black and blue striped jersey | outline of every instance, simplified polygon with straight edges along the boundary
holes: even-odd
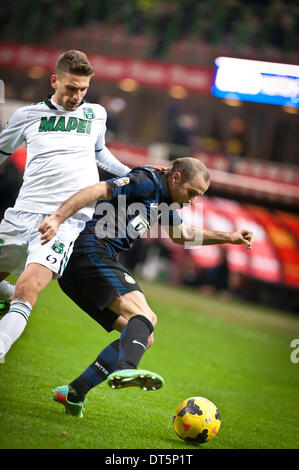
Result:
[[[135,168],[125,176],[111,179],[106,181],[112,189],[112,199],[108,201],[101,201],[97,204],[93,219],[87,223],[85,228],[76,241],[73,255],[76,256],[76,250],[87,252],[95,248],[95,244],[100,243],[108,253],[114,256],[120,252],[131,248],[135,240],[141,236],[157,222],[165,226],[174,226],[181,225],[182,220],[176,210],[179,206],[174,204],[171,199],[167,183],[166,175],[148,166]]]

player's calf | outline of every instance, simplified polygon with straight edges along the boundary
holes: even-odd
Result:
[[[119,361],[117,365],[117,369],[136,369],[143,355],[147,348],[148,340],[149,336],[153,333],[154,327],[152,323],[148,319],[148,318],[142,315],[134,315],[128,322],[127,326],[123,330],[120,337],[120,342]]]
[[[109,375],[108,380],[108,384],[111,388],[116,389],[136,386],[146,390],[155,390],[161,388],[164,383],[162,377],[155,373],[144,370],[137,370],[138,365],[143,355],[147,348],[149,341],[149,337],[153,334],[154,327],[148,318],[142,315],[134,315],[129,321],[127,325],[122,331],[120,339],[120,344],[119,359],[116,371]]]
[[[29,302],[33,307],[39,294],[49,283],[53,277],[53,272],[45,266],[40,265],[36,263],[31,263],[33,264],[28,265],[19,278],[16,284],[13,299],[21,299]]]
[[[7,353],[13,344],[22,334],[26,326],[34,304],[39,293],[49,283],[52,278],[52,272],[44,266],[32,263],[23,271],[16,284],[13,296],[8,313],[0,320],[0,358],[3,358]]]

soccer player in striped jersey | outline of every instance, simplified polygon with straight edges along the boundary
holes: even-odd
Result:
[[[88,187],[69,199],[51,216],[46,219],[40,227],[42,243],[48,243],[55,235],[60,223],[82,207],[94,200],[100,200],[92,220],[86,226],[76,241],[73,253],[65,272],[58,282],[65,293],[81,308],[108,331],[116,330],[121,332],[120,338],[103,349],[92,364],[78,377],[68,385],[57,387],[54,391],[54,399],[65,406],[66,412],[83,418],[85,396],[92,388],[108,379],[108,384],[113,388],[138,386],[145,390],[153,390],[163,387],[164,379],[156,373],[137,368],[145,350],[153,343],[153,332],[157,319],[156,314],[151,310],[139,285],[126,269],[118,262],[119,253],[132,247],[135,240],[158,222],[165,228],[174,243],[182,244],[189,242],[199,245],[226,243],[244,244],[250,249],[252,244],[252,233],[246,229],[233,232],[208,231],[184,224],[176,209],[186,204],[193,204],[198,196],[203,195],[209,186],[210,178],[207,169],[199,160],[192,158],[181,158],[174,161],[171,168],[166,172],[159,172],[150,167],[135,168],[123,178],[115,178]]]

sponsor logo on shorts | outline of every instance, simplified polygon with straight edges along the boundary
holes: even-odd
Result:
[[[50,262],[51,264],[55,264],[57,262],[57,258],[53,257],[55,256],[49,255],[46,257],[46,260]]]
[[[55,241],[51,248],[52,248],[53,251],[58,254],[62,254],[64,250],[65,245],[62,243],[56,240]]]

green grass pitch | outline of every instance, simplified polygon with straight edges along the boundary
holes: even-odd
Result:
[[[65,414],[63,406],[51,400],[51,390],[74,379],[92,362],[103,347],[118,336],[115,332],[108,334],[66,297],[54,281],[40,296],[29,320],[26,330],[0,366],[0,449],[191,449],[196,447],[179,439],[174,432],[172,425],[173,412],[180,401],[193,396],[205,396],[216,404],[222,418],[220,432],[213,440],[200,446],[207,449],[299,449],[299,365],[291,362],[291,340],[299,337],[299,319],[284,312],[278,312],[236,301],[204,297],[193,290],[141,283],[149,303],[158,316],[154,345],[143,358],[139,366],[160,373],[166,381],[162,390],[147,392],[137,389],[113,390],[104,383],[89,392],[85,418],[81,420]]]

